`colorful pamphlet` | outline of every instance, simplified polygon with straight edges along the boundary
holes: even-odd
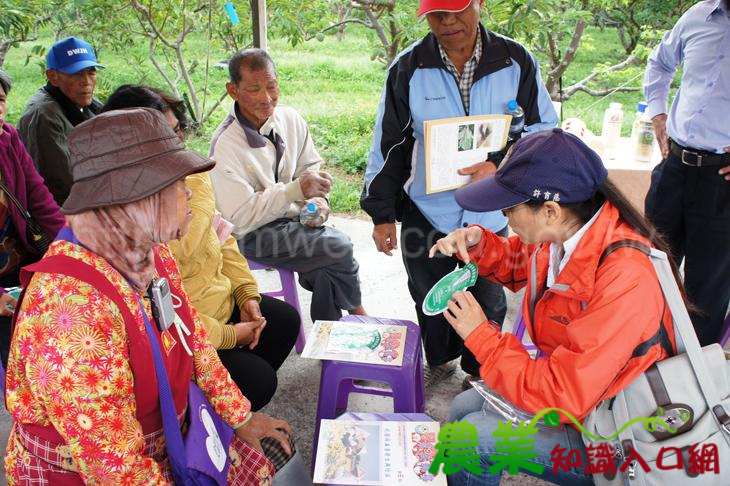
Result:
[[[401,366],[407,332],[407,327],[403,325],[384,325],[344,321],[315,321],[313,328],[307,338],[307,342],[301,356],[307,358],[343,361],[395,366]]]
[[[440,472],[435,476],[430,474],[428,470],[436,454],[435,446],[440,428],[438,422],[355,421],[345,420],[321,420],[314,475],[314,483],[349,485],[357,485],[446,486],[447,482],[444,473]]]
[[[436,283],[427,294],[423,302],[422,310],[426,315],[431,316],[440,314],[448,308],[448,304],[455,292],[465,290],[475,284],[478,276],[478,269],[475,263],[471,262],[470,263],[449,273]]]

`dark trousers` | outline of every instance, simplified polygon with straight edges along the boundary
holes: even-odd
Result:
[[[479,375],[479,363],[471,352],[463,344],[462,340],[442,315],[426,316],[422,311],[422,303],[431,287],[444,276],[456,268],[460,261],[455,257],[447,257],[438,253],[433,259],[428,259],[428,252],[435,242],[445,235],[434,228],[414,204],[408,201],[404,210],[401,231],[401,249],[408,278],[409,291],[416,305],[416,310],[422,335],[427,362],[431,365],[440,365],[461,356],[461,366],[464,371],[473,375]],[[480,277],[475,286],[469,289],[483,308],[488,318],[502,325],[506,312],[506,298],[502,286]],[[506,227],[498,234],[507,235]]]
[[[723,322],[730,298],[730,183],[717,173],[721,166],[694,167],[683,164],[673,153],[653,170],[651,185],[645,204],[646,214],[649,219],[666,238],[671,248],[675,261],[679,266],[684,258],[684,283],[689,300],[701,311],[691,315],[694,327],[702,346],[719,341]]]
[[[3,368],[6,368],[8,359],[11,339],[11,331],[12,317],[2,316],[4,317],[0,317],[0,358]],[[20,285],[19,278],[20,269],[18,267],[17,271],[3,277],[0,277],[0,286],[5,288],[18,286]],[[19,307],[19,303],[16,307]]]
[[[350,311],[361,305],[361,293],[358,273],[359,265],[354,258],[352,242],[347,235],[329,226],[314,228],[305,227],[297,221],[279,219],[250,232],[238,242],[241,253],[252,260],[297,272],[299,276],[299,285],[312,292],[310,315],[312,320],[339,320],[342,315],[342,310]]]
[[[217,351],[221,361],[230,374],[232,379],[251,403],[252,410],[259,410],[270,401],[276,390],[278,383],[276,372],[281,366],[293,347],[298,335],[300,319],[299,314],[290,304],[262,294],[261,311],[267,322],[266,326],[262,332],[258,345],[252,350],[245,348],[237,348]],[[236,306],[231,317],[231,322],[240,322],[240,312]]]

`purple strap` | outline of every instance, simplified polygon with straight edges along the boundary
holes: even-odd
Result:
[[[149,320],[141,300],[135,293],[145,323],[145,327],[151,346],[157,379],[163,425],[166,441],[166,446],[175,481],[179,484],[187,484],[187,470],[184,446],[182,434],[175,409],[171,388],[163,359],[156,335]],[[70,227],[64,226],[58,234],[56,239],[70,242],[81,246]]]

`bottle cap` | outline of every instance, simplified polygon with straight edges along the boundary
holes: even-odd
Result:
[[[640,113],[644,113],[648,105],[646,102],[642,101],[637,103],[637,112]]]
[[[438,315],[448,308],[448,304],[455,292],[465,290],[475,284],[478,276],[478,269],[475,263],[471,262],[462,268],[452,271],[437,282],[431,289],[426,296],[423,302],[422,309],[424,313],[429,316]]]
[[[507,102],[507,109],[511,111],[516,111],[519,106],[517,102],[514,99]]]
[[[611,110],[621,110],[622,108],[622,104],[617,102],[611,102],[609,106]]]
[[[314,212],[317,210],[317,206],[315,203],[311,202],[309,203],[308,203],[306,207],[309,212]]]

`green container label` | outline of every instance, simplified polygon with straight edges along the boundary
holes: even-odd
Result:
[[[424,314],[431,316],[440,314],[448,308],[448,304],[455,292],[465,290],[475,284],[478,276],[478,269],[475,263],[472,262],[459,269],[452,271],[437,282],[427,294],[422,307]]]

